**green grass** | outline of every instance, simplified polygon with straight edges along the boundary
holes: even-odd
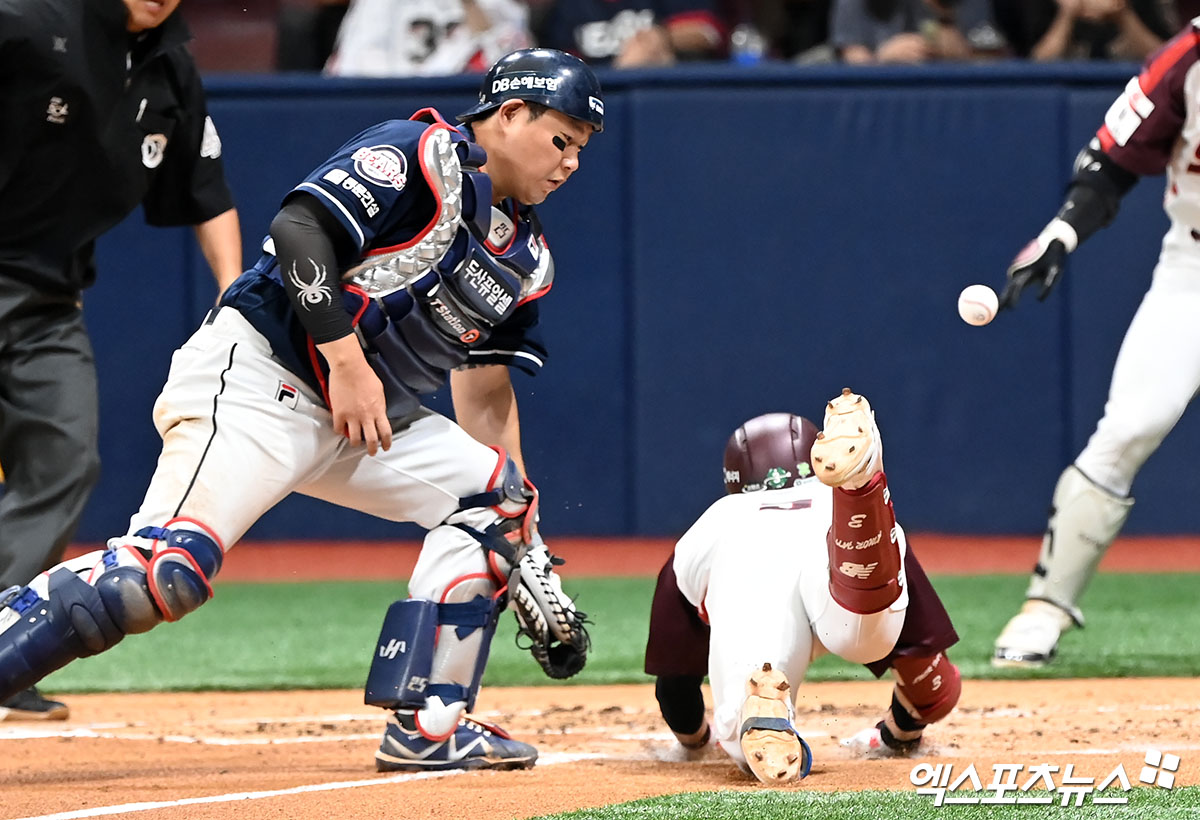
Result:
[[[880,820],[896,818],[911,820],[1065,820],[1072,817],[1093,820],[1146,820],[1172,820],[1195,819],[1200,811],[1200,786],[1173,790],[1138,788],[1127,793],[1129,804],[1121,806],[1092,805],[1086,796],[1082,807],[1062,807],[1057,802],[1049,806],[934,805],[934,798],[910,792],[887,792],[877,791],[825,793],[809,791],[712,792],[690,793],[652,798],[609,806],[544,816],[533,820],[623,820],[630,818],[645,820],[794,820],[798,818],[821,818],[825,820]],[[1105,791],[1105,796],[1122,796],[1118,787]],[[969,797],[973,793],[955,792]]]
[[[403,583],[373,582],[281,584],[218,584],[215,599],[187,618],[129,638],[110,652],[76,662],[46,679],[43,687],[51,692],[236,689],[350,688],[362,686],[385,607],[406,592]],[[989,677],[1194,676],[1200,673],[1200,608],[1193,606],[1200,574],[1099,575],[1083,601],[1089,627],[1069,633],[1062,639],[1060,661],[1040,673],[992,669],[988,662],[993,638],[1022,600],[1024,576],[947,576],[934,580],[963,640],[949,653],[967,677]],[[653,579],[569,579],[566,585],[593,619],[593,649],[586,668],[571,684],[646,683],[642,665]],[[486,686],[551,684],[527,652],[514,646],[514,616],[503,614],[485,678]],[[807,680],[870,679],[865,668],[829,656],[814,663]]]

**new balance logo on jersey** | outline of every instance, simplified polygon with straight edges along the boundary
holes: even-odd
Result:
[[[279,380],[275,399],[292,409],[296,409],[298,401],[298,390],[294,386]]]
[[[52,43],[53,51],[57,53],[67,53],[67,37],[63,36],[52,36]]]
[[[851,578],[856,578],[861,580],[870,577],[874,570],[878,566],[878,562],[874,562],[864,565],[851,562],[843,562],[838,568],[839,572]]]
[[[406,642],[395,639],[390,639],[386,645],[381,645],[379,649],[379,656],[394,660],[398,654],[403,654],[407,652]]]

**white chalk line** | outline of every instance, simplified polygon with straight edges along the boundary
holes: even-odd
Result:
[[[283,789],[232,793],[174,800],[124,804],[92,808],[32,817],[18,818],[13,820],[80,820],[87,818],[124,814],[193,805],[214,804],[246,800],[266,799],[291,795],[342,790],[391,784],[465,774],[460,770],[399,774],[370,779],[314,784]],[[550,766],[604,757],[597,754],[548,754],[539,756],[537,766]]]

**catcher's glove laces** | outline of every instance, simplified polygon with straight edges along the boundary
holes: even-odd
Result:
[[[511,587],[511,601],[518,623],[517,646],[530,652],[549,677],[557,679],[568,678],[578,673],[585,665],[590,639],[586,626],[590,622],[586,614],[576,609],[573,600],[562,591],[561,580],[553,568],[564,563],[564,559],[551,555],[543,543],[537,543],[519,561],[515,575],[517,583]],[[528,645],[522,647],[521,636],[528,638]]]

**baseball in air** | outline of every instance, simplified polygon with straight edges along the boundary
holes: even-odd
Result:
[[[966,287],[960,294],[958,301],[958,311],[960,316],[966,323],[977,326],[982,326],[992,322],[998,310],[998,298],[995,292],[989,286],[981,284],[974,284]]]

